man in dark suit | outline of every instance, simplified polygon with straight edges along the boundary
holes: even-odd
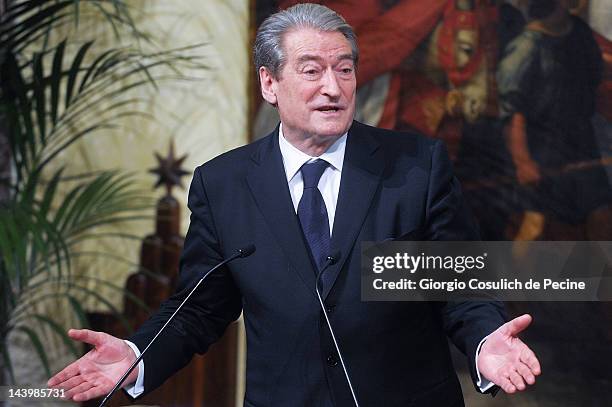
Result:
[[[278,108],[282,123],[267,138],[221,155],[196,169],[190,190],[189,203],[192,215],[182,257],[178,293],[163,304],[160,310],[126,342],[106,334],[84,330],[71,330],[71,337],[93,344],[95,349],[57,374],[48,384],[67,389],[67,395],[77,401],[105,394],[185,297],[186,287],[205,271],[249,242],[257,245],[255,254],[212,273],[127,380],[129,394],[136,396],[152,390],[188,362],[194,353],[202,353],[221,336],[226,326],[243,312],[247,335],[247,379],[245,406],[348,406],[354,403],[339,357],[343,356],[358,402],[364,406],[463,406],[461,391],[448,351],[447,336],[468,356],[475,385],[482,391],[491,391],[497,384],[509,393],[524,389],[541,372],[537,358],[515,335],[531,323],[528,315],[506,323],[501,305],[494,302],[437,303],[367,302],[360,301],[360,242],[412,236],[422,240],[468,240],[477,238],[442,143],[413,134],[399,134],[353,122],[358,51],[354,34],[341,17],[321,5],[299,5],[270,17],[261,25],[255,44],[255,58],[264,99]],[[342,353],[337,352],[315,291],[319,272],[321,296]]]

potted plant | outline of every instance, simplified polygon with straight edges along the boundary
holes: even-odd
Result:
[[[148,53],[132,48],[110,48],[95,54],[91,41],[76,44],[68,36],[50,45],[49,41],[66,24],[78,22],[81,2],[101,12],[116,30],[118,25],[126,27],[137,37],[144,38],[134,25],[124,0],[18,0],[12,1],[0,0],[0,330],[0,383],[15,380],[6,341],[11,332],[20,331],[28,337],[48,373],[50,369],[44,346],[44,332],[57,334],[74,353],[79,353],[65,333],[65,328],[53,316],[47,304],[66,304],[83,325],[87,324],[81,300],[86,297],[117,311],[102,295],[88,287],[87,281],[92,279],[108,287],[122,291],[117,285],[94,276],[75,273],[71,264],[77,255],[112,256],[112,252],[81,253],[79,249],[83,242],[112,234],[104,227],[142,218],[152,202],[133,183],[129,174],[114,170],[98,171],[86,174],[74,174],[61,156],[76,142],[114,127],[120,117],[145,114],[134,107],[141,100],[133,95],[134,90],[167,79],[185,79],[180,72],[181,66],[200,67],[196,57],[186,56],[185,49]],[[124,232],[123,237],[134,237]]]

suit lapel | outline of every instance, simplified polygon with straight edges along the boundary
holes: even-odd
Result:
[[[351,252],[379,185],[384,167],[384,160],[377,141],[368,132],[366,127],[354,121],[348,135],[338,200],[335,216],[331,242],[331,253],[340,253],[339,261],[335,264],[330,266],[325,272],[327,274],[323,280],[327,282],[322,288],[323,299],[328,295]]]
[[[278,126],[277,129],[262,142],[260,147],[252,156],[253,166],[247,178],[247,183],[260,211],[289,261],[304,283],[314,292],[315,273],[303,237],[299,222],[292,203],[283,165],[282,158],[278,144]]]

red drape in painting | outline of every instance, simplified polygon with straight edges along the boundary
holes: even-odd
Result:
[[[601,50],[604,63],[603,77],[598,89],[597,98],[597,111],[603,115],[608,121],[612,121],[612,42],[597,32],[593,31],[594,36]]]

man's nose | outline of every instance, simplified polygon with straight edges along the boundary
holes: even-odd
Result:
[[[322,80],[321,93],[330,97],[331,98],[338,98],[341,93],[339,82],[336,74],[333,69],[329,69],[325,71]]]

